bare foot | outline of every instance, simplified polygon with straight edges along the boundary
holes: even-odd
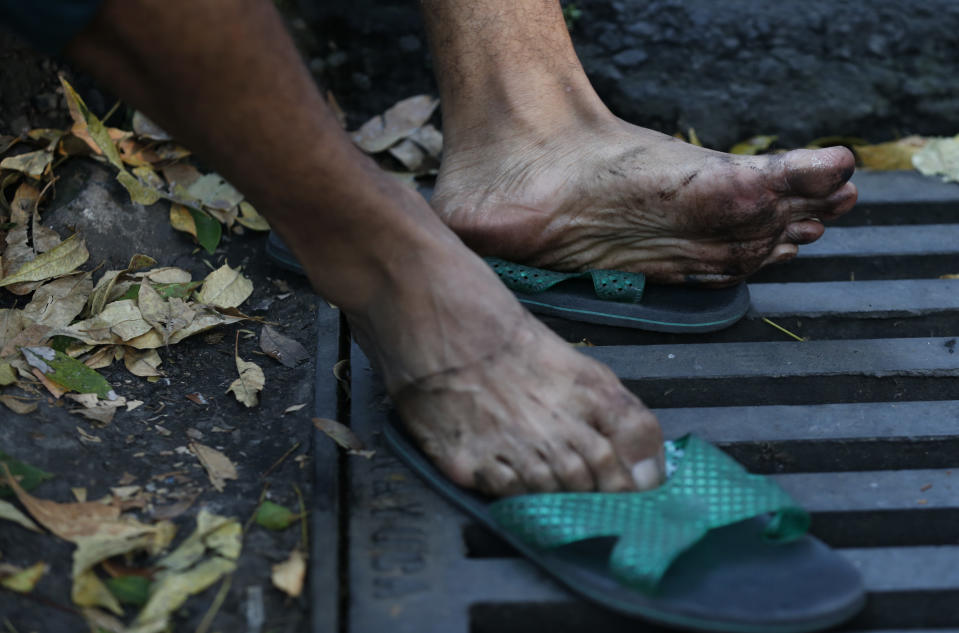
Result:
[[[530,133],[456,134],[457,141],[445,155],[432,204],[448,225],[479,253],[556,270],[617,269],[643,273],[660,283],[702,283],[719,286],[737,282],[765,265],[794,258],[800,245],[819,239],[824,230],[822,223],[849,211],[856,202],[856,187],[847,181],[854,171],[854,158],[847,149],[799,150],[780,155],[737,156],[700,148],[611,117],[551,130],[549,135]]]
[[[606,367],[576,351],[523,310],[482,261],[459,245],[452,257],[430,256],[413,289],[408,282],[362,317],[350,318],[361,344],[385,376],[388,390],[409,431],[441,470],[456,483],[495,496],[563,490],[623,490],[654,487],[660,483],[662,438],[656,418]],[[419,267],[414,254],[404,267],[405,274]]]

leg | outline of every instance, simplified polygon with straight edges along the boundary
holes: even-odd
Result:
[[[798,150],[781,156],[739,157],[699,148],[617,119],[601,104],[578,62],[556,0],[421,0],[437,66],[447,144],[433,204],[451,227],[477,252],[554,269],[614,268],[646,273],[654,281],[673,283],[692,281],[720,285],[736,282],[766,264],[793,258],[798,246],[820,238],[822,223],[849,210],[856,200],[856,187],[847,181],[855,166],[851,153],[841,147],[817,151]]]
[[[455,481],[495,495],[561,489],[622,489],[631,487],[629,468],[638,461],[656,462],[662,441],[654,416],[603,366],[581,355],[530,317],[513,299],[486,266],[459,242],[421,197],[390,178],[357,151],[335,123],[269,0],[141,0],[107,0],[97,18],[69,47],[67,53],[122,97],[143,110],[201,155],[256,203],[298,256],[317,290],[345,311],[369,357],[379,366],[400,413],[423,447]]]

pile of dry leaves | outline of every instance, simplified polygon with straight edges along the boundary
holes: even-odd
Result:
[[[195,281],[187,270],[162,266],[146,254],[135,254],[123,270],[95,271],[89,265],[90,254],[81,235],[59,235],[41,222],[42,205],[56,180],[55,169],[69,157],[84,156],[111,166],[135,203],[148,204],[168,200],[171,226],[192,235],[203,250],[214,252],[224,231],[269,230],[268,224],[235,189],[216,174],[202,174],[187,161],[190,153],[137,113],[130,131],[109,127],[92,114],[67,81],[60,79],[73,122],[69,130],[39,129],[17,138],[0,138],[0,203],[0,292],[12,293],[21,307],[0,308],[0,403],[18,414],[31,413],[45,397],[71,401],[72,411],[99,426],[110,424],[118,411],[135,409],[144,403],[126,398],[97,371],[119,362],[132,375],[152,382],[162,376],[162,349],[212,328],[253,319],[238,309],[253,291],[252,281],[226,264]],[[75,502],[61,503],[32,496],[29,491],[51,475],[0,452],[0,495],[15,496],[21,507],[0,498],[0,518],[30,530],[49,532],[74,544],[72,598],[94,630],[139,633],[169,630],[170,615],[189,597],[224,579],[217,599],[222,602],[242,547],[243,526],[235,519],[199,511],[196,530],[166,556],[176,531],[170,519],[191,505],[192,497],[154,514],[152,523],[143,523],[129,513],[143,508],[150,495],[139,486],[117,485],[103,500],[87,501],[85,488],[74,488]],[[265,381],[261,367],[235,354],[236,377],[227,389],[246,407],[256,406]],[[214,488],[222,491],[225,480],[238,478],[234,464],[219,451],[194,441],[187,447],[205,469]],[[305,573],[305,534],[286,562],[273,566],[273,583],[291,596],[300,594]],[[263,324],[259,342],[263,353],[290,367],[302,361],[307,352],[297,343]],[[24,568],[0,562],[0,588],[29,593],[50,567],[42,561]],[[303,516],[261,499],[254,520],[268,529],[284,529]],[[138,607],[137,615],[125,623],[117,617],[125,615],[123,604]],[[78,425],[82,440],[99,441]]]

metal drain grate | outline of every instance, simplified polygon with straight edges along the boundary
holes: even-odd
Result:
[[[692,431],[723,447],[753,471],[771,474],[815,515],[813,531],[860,567],[871,595],[866,610],[841,631],[959,633],[959,332],[959,280],[939,280],[940,274],[959,273],[959,186],[930,182],[911,174],[860,175],[862,206],[792,264],[763,272],[751,287],[754,308],[744,321],[728,331],[697,337],[661,335],[554,321],[549,323],[571,342],[586,338],[598,346],[584,351],[606,362],[659,416],[668,437]],[[339,570],[349,597],[342,602],[341,633],[512,633],[545,630],[555,633],[660,631],[655,627],[619,617],[572,597],[429,490],[379,443],[377,428],[386,414],[385,396],[362,355],[353,348],[351,426],[377,452],[373,460],[346,459],[347,493],[341,501],[347,520],[339,537],[346,556]],[[796,343],[763,321],[764,317],[811,340]],[[333,621],[318,617],[315,631],[323,631]]]

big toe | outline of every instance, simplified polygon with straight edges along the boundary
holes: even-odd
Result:
[[[779,174],[786,186],[787,194],[816,198],[826,197],[836,191],[849,180],[855,169],[855,158],[851,151],[844,147],[832,147],[818,150],[794,150],[778,157],[779,163]]]

